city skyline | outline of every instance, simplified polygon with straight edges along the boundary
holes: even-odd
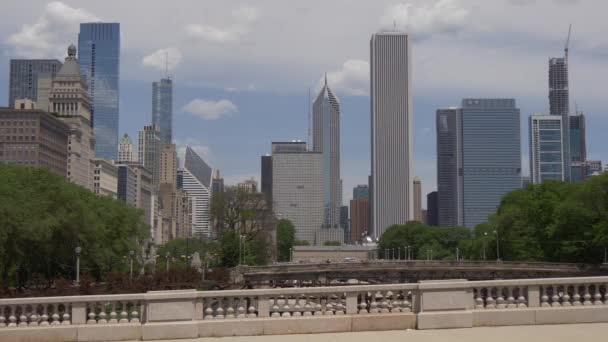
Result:
[[[195,84],[202,74],[192,73],[194,55],[179,41],[171,41],[167,33],[133,46],[137,34],[133,28],[133,19],[124,14],[114,14],[90,2],[65,2],[64,6],[84,9],[87,14],[77,18],[82,22],[98,19],[121,22],[125,47],[131,45],[131,50],[123,50],[121,72],[128,74],[121,89],[121,112],[128,113],[129,118],[121,116],[120,135],[126,132],[133,137],[150,117],[149,82],[162,76],[153,72],[154,59],[144,66],[143,59],[160,49],[176,48],[182,52],[181,63],[174,63],[179,55],[170,53],[172,75],[184,84],[175,88],[175,139],[181,150],[189,143],[225,172],[226,184],[233,184],[253,176],[259,178],[259,155],[266,150],[270,140],[302,138],[306,135],[306,86],[315,83],[323,71],[327,70],[330,84],[336,81],[335,91],[342,101],[342,111],[350,120],[343,120],[342,135],[345,147],[342,156],[344,203],[350,198],[350,190],[355,184],[366,183],[369,167],[368,147],[354,140],[366,141],[368,120],[366,96],[352,96],[361,90],[365,93],[366,75],[353,79],[362,64],[343,62],[353,59],[366,61],[367,37],[385,25],[382,19],[387,12],[396,11],[394,2],[356,5],[354,9],[356,17],[365,7],[367,19],[343,41],[345,52],[330,52],[322,62],[317,58],[296,72],[294,78],[287,80],[282,76],[273,77],[267,82],[250,71],[238,76],[229,72],[222,80],[217,73],[210,73],[205,85]],[[432,30],[410,21],[415,41],[414,80],[414,174],[422,178],[424,195],[435,188],[434,146],[433,121],[433,109],[454,103],[466,95],[516,97],[524,118],[534,112],[548,113],[547,86],[547,61],[550,56],[561,56],[569,20],[573,22],[573,36],[570,51],[570,75],[571,103],[575,99],[588,116],[589,127],[588,132],[589,159],[607,159],[601,151],[598,134],[608,121],[602,118],[592,82],[580,82],[585,78],[593,80],[591,72],[598,62],[593,55],[601,55],[602,49],[592,50],[595,26],[586,26],[579,14],[590,14],[588,4],[558,5],[551,2],[523,5],[518,5],[505,1],[505,11],[523,14],[522,31],[536,31],[534,38],[525,39],[511,30],[505,22],[492,17],[494,6],[461,1],[454,2],[458,13],[467,12],[466,17],[482,20],[479,25],[458,23],[458,34]],[[483,73],[476,72],[466,87],[456,93],[436,88],[436,77],[459,61],[447,62],[431,58],[439,45],[453,39],[455,44],[445,46],[457,52],[470,51],[462,54],[477,61],[488,54],[482,47],[493,47],[491,40],[506,34],[518,39],[506,40],[506,47],[516,53],[519,49],[531,51],[513,60],[510,53],[492,60],[506,71],[497,70],[501,75],[520,67],[519,77],[505,77],[486,88]],[[21,32],[22,23],[33,24],[43,15],[50,13],[47,2],[37,2],[27,15],[16,10],[19,20],[10,17],[0,31],[5,38],[1,49],[12,57],[27,52],[23,46],[10,43],[10,37]],[[256,51],[264,46],[259,34],[265,30],[259,18],[276,19],[275,9],[261,5],[256,7],[257,17],[242,36],[243,42],[251,38],[262,47],[239,47]],[[218,108],[233,113],[214,120],[200,120],[182,110],[196,98],[214,103],[196,103],[188,109],[204,108],[207,115],[210,105],[217,114]],[[244,14],[233,16],[240,6],[210,6],[210,12],[225,16],[231,23],[243,19]],[[530,19],[548,6],[552,8],[555,24],[531,25]],[[212,45],[211,56],[237,49],[234,45],[205,42],[203,46]],[[452,87],[458,75],[471,69],[466,62],[448,76],[446,87]],[[76,23],[71,33],[60,32],[53,37],[66,42],[75,41]],[[254,123],[269,127],[257,132],[255,137],[245,131]],[[522,150],[527,151],[527,134],[523,134],[528,123],[522,120]],[[323,45],[335,42],[334,35],[315,40],[315,44]],[[226,143],[227,132],[239,135],[238,143]],[[32,57],[58,58],[62,55],[48,55],[37,49]],[[409,17],[397,16],[397,25],[404,29]],[[524,151],[522,168],[527,175],[529,155]],[[0,89],[0,103],[6,103],[6,92],[4,83]],[[205,64],[220,65],[215,57],[204,58]],[[281,136],[272,135],[278,124],[282,129]],[[303,26],[290,25],[289,30],[303,31]],[[266,104],[269,98],[277,99],[272,109]],[[235,112],[227,103],[217,104],[225,99],[237,107]],[[186,17],[184,23],[197,23],[196,18]],[[419,2],[413,2],[413,9],[426,7]],[[481,30],[481,24],[486,24],[491,29]],[[299,59],[295,58],[288,65],[298,64]],[[429,66],[438,70],[429,75]],[[8,9],[19,5],[8,2]],[[0,70],[0,77],[6,75],[7,70]],[[244,148],[241,138],[249,141]],[[285,88],[276,96],[277,88]],[[442,13],[429,4],[431,10]],[[563,19],[566,12],[571,18]],[[147,18],[140,25],[146,26]],[[488,63],[480,63],[484,69]],[[131,99],[125,103],[125,95]]]

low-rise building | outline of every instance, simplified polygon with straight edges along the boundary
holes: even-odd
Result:
[[[371,260],[375,258],[377,246],[355,245],[345,245],[343,246],[294,246],[293,249],[292,261],[297,262],[326,262],[327,260],[334,261],[362,261]]]
[[[105,159],[97,158],[92,160],[94,173],[93,180],[93,192],[100,195],[111,196],[109,197],[117,198],[118,190],[118,168],[113,162]]]

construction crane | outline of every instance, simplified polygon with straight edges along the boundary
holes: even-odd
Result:
[[[565,56],[567,60],[568,57],[569,45],[571,34],[572,24],[570,24],[569,27],[568,33],[565,45],[565,47],[564,52],[565,50]]]

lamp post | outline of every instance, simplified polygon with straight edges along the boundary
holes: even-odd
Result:
[[[238,265],[240,266],[243,259],[243,263],[244,263],[245,253],[245,248],[244,241],[245,235],[239,235],[239,258]]]
[[[289,251],[290,251],[289,261],[292,262],[293,262],[293,247],[290,247]]]
[[[500,256],[499,243],[499,239],[498,230],[494,230],[494,233],[496,237],[496,245],[497,261],[500,261]]]
[[[456,247],[456,261],[459,261],[459,249],[460,248]]]
[[[407,245],[409,246],[407,246],[408,252],[408,260],[410,260],[410,261],[414,259],[414,256],[412,246]]]
[[[130,279],[132,282],[133,276],[133,261],[135,252],[132,249],[130,252],[129,250],[130,262]]]
[[[397,247],[398,252],[397,256],[398,254],[398,260],[401,260],[401,252],[400,254],[401,250],[401,247]]]
[[[166,258],[166,271],[169,272],[169,266],[170,252],[167,252],[165,256]]]
[[[82,251],[82,248],[79,246],[78,245],[75,249],[76,259],[76,282],[77,286],[79,286],[80,276],[80,255]]]
[[[482,257],[485,262],[486,258],[486,239],[488,234],[487,233],[486,231],[484,234],[484,238],[482,239],[483,245],[483,250]]]

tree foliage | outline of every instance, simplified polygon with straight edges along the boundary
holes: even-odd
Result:
[[[131,250],[139,254],[140,246],[146,237],[149,230],[143,222],[141,211],[129,207],[122,202],[108,197],[96,195],[86,189],[71,183],[45,169],[7,165],[0,165],[0,248],[0,279],[5,282],[21,286],[34,274],[42,274],[48,279],[62,276],[71,280],[75,275],[75,249],[78,245],[82,248],[81,261],[81,272],[88,272],[99,278],[111,270],[127,270],[126,258]]]
[[[290,220],[286,219],[280,219],[277,224],[277,230],[276,235],[277,245],[278,261],[290,261],[291,257],[291,252],[295,242],[295,228],[293,224]]]
[[[215,231],[219,238],[221,248],[220,255],[221,265],[228,267],[233,267],[240,264],[239,260],[248,265],[259,265],[264,264],[274,257],[275,252],[274,247],[275,218],[272,211],[266,203],[263,195],[245,189],[233,188],[227,188],[225,192],[213,196],[211,207],[211,214]]]
[[[325,241],[323,242],[323,246],[341,246],[341,243],[338,241],[330,240],[332,241]]]

